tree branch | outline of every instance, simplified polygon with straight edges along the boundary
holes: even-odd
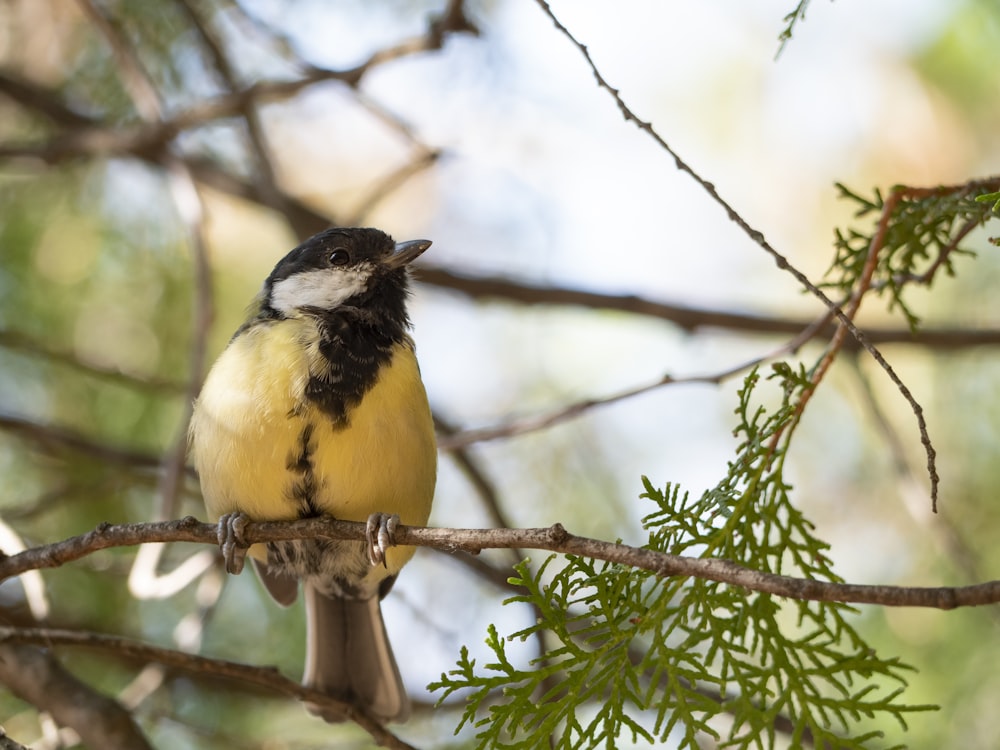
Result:
[[[663,576],[681,576],[710,580],[791,599],[950,609],[1000,603],[1000,580],[960,587],[913,587],[836,583],[778,575],[751,569],[729,560],[678,556],[633,546],[573,535],[558,523],[546,528],[508,529],[457,529],[399,526],[395,536],[397,544],[476,553],[484,549],[517,548],[545,550],[596,559],[651,571]],[[104,523],[86,534],[0,558],[0,581],[34,569],[57,567],[103,549],[152,542],[189,542],[217,545],[217,526],[189,517],[175,521],[113,525]],[[365,537],[365,524],[322,517],[291,521],[249,523],[244,534],[248,544],[317,537],[362,541]]]
[[[4,656],[7,649],[19,648],[15,644],[29,644],[48,648],[60,645],[106,649],[147,662],[155,662],[174,669],[236,680],[272,691],[276,691],[303,701],[334,709],[367,731],[380,746],[401,750],[415,750],[388,730],[376,720],[350,703],[339,701],[316,689],[307,687],[284,676],[274,668],[249,666],[233,662],[186,653],[115,636],[87,632],[53,629],[0,627],[0,669],[4,666]],[[132,745],[108,741],[100,742],[88,742],[89,747],[120,748],[148,748],[148,745]],[[35,696],[27,701],[37,706],[44,706],[44,696]],[[88,712],[87,719],[93,722],[97,717]]]
[[[1,726],[0,729],[0,750],[30,750],[27,747],[19,743],[7,735]]]
[[[17,331],[0,327],[0,347],[19,352],[23,354],[44,359],[56,364],[68,367],[87,375],[120,385],[145,389],[152,391],[161,391],[168,395],[183,393],[185,388],[184,384],[174,380],[141,373],[127,372],[117,367],[90,361],[68,350],[55,347],[47,342],[27,336]]]
[[[39,709],[52,715],[58,725],[73,729],[87,746],[93,748],[119,748],[123,750],[153,750],[137,726],[129,712],[114,700],[98,692],[69,673],[50,653],[26,644],[33,642],[12,640],[3,637],[3,632],[16,630],[12,628],[0,628],[0,681],[7,685],[14,694]],[[48,646],[45,641],[34,641],[34,646]]]
[[[47,89],[0,72],[0,91],[24,105],[63,122],[74,124],[82,129],[57,136],[47,143],[0,146],[0,158],[23,156],[38,158],[50,163],[72,158],[123,154],[161,165],[165,145],[180,132],[222,118],[238,116],[248,104],[285,99],[316,83],[348,76],[346,72],[327,71],[324,76],[315,70],[297,81],[259,82],[239,91],[202,102],[165,120],[133,127],[105,126],[99,121],[85,117],[58,102]],[[494,299],[529,305],[577,306],[592,309],[621,311],[670,321],[687,332],[708,328],[763,334],[795,334],[807,327],[809,322],[792,318],[676,305],[634,295],[613,295],[571,288],[540,285],[496,276],[470,276],[423,264],[418,271],[419,282],[455,291],[473,299]],[[1000,329],[929,328],[914,332],[906,328],[866,328],[866,338],[871,344],[908,343],[946,351],[964,348],[1000,344]],[[273,205],[274,196],[254,182],[243,179],[215,162],[195,156],[182,156],[184,163],[198,181],[223,192],[266,206]],[[282,191],[279,196],[284,214],[300,240],[339,222]],[[389,175],[388,180],[397,180],[427,166],[426,160],[436,159],[436,152],[425,150],[415,163]],[[367,202],[379,198],[387,186],[380,183],[362,205],[361,214],[368,209]],[[836,327],[829,321],[814,334],[829,339]],[[844,343],[844,350],[860,350],[862,346],[853,339]],[[986,180],[975,183],[985,189],[994,182]]]
[[[813,325],[811,321],[785,316],[775,316],[678,305],[635,295],[615,295],[566,287],[541,285],[498,276],[471,276],[424,264],[417,267],[416,278],[418,282],[454,291],[472,299],[510,302],[531,306],[543,305],[576,307],[623,312],[655,318],[672,323],[688,333],[711,328],[736,332],[766,335],[794,335]],[[866,327],[865,332],[868,340],[875,344],[900,343],[947,351],[971,347],[1000,344],[1000,330],[941,327],[916,330],[898,327]],[[825,324],[816,328],[812,337],[831,338],[836,328],[829,314]],[[860,345],[851,340],[844,343],[844,350],[861,350]]]
[[[74,451],[94,459],[110,464],[130,467],[139,470],[157,470],[161,462],[158,456],[133,450],[123,447],[119,448],[68,429],[52,425],[47,425],[0,412],[0,430],[16,435],[36,445],[39,449],[53,453],[62,449]],[[193,470],[188,472],[193,476]]]

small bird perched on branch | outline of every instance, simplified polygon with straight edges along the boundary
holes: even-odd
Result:
[[[368,521],[368,542],[314,539],[253,545],[248,551],[270,595],[282,605],[292,604],[302,581],[307,617],[307,653],[303,683],[361,707],[379,720],[404,721],[410,706],[385,631],[379,603],[415,549],[393,546],[394,526],[427,524],[436,479],[436,452],[433,422],[410,336],[407,310],[409,264],[432,244],[425,240],[396,243],[379,229],[334,227],[307,240],[281,259],[266,280],[247,318],[211,369],[195,407],[190,430],[191,448],[208,512],[217,521],[228,572],[240,572],[247,549],[241,533],[248,521],[289,520],[326,514],[342,520]],[[328,721],[343,721],[342,713],[309,707]]]

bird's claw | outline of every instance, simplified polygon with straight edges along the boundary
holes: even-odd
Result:
[[[238,574],[243,570],[249,545],[245,539],[244,532],[247,525],[251,520],[245,513],[236,512],[222,515],[218,521],[217,532],[218,542],[224,558],[226,570],[229,574]]]
[[[369,516],[366,526],[366,541],[369,560],[372,566],[382,565],[387,568],[386,554],[389,548],[395,546],[395,532],[400,523],[399,515],[375,512]]]

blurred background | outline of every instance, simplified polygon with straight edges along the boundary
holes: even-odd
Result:
[[[195,478],[184,468],[184,423],[200,377],[231,335],[271,266],[298,241],[332,223],[378,226],[398,239],[433,239],[418,271],[411,309],[424,379],[446,443],[431,524],[452,527],[565,525],[575,533],[642,544],[641,475],[699,493],[719,480],[731,455],[738,376],[720,383],[645,388],[664,376],[713,376],[776,349],[821,311],[644,132],[625,120],[578,50],[528,0],[167,0],[3,0],[0,13],[0,547],[7,552],[85,532],[97,524],[204,514]],[[951,184],[1000,172],[1000,1],[928,0],[812,4],[779,56],[779,38],[793,0],[683,2],[564,0],[551,6],[624,100],[790,261],[818,282],[833,258],[833,230],[854,225],[853,205],[837,200],[836,181],[868,195],[875,186]],[[844,355],[809,406],[790,460],[799,500],[847,581],[950,586],[996,578],[998,503],[1000,261],[983,234],[975,234],[953,277],[908,297],[927,329],[986,331],[977,347],[942,334],[933,345],[910,342],[904,321],[868,299],[860,322],[891,331],[882,351],[925,408],[942,479],[939,515],[931,515],[922,449],[908,405],[867,357]],[[300,674],[302,612],[272,607],[251,575],[225,580],[213,551],[178,544],[165,549],[115,549],[0,588],[0,621],[106,632]],[[329,727],[281,697],[151,668],[107,653],[67,650],[59,655],[69,670],[130,706],[156,747],[251,748],[367,747],[371,741],[355,727]],[[916,667],[906,699],[943,708],[885,730],[887,747],[989,747],[996,741],[1000,674],[983,647],[998,636],[996,608],[950,612],[862,607],[858,625],[876,647]],[[452,733],[462,707],[437,708],[423,686],[453,666],[462,644],[481,657],[488,623],[507,634],[527,624],[530,612],[500,604],[508,594],[486,570],[422,549],[383,607],[403,674],[418,709],[399,735],[423,747],[461,746]],[[56,748],[60,740],[29,705],[0,690],[0,722],[12,737]],[[482,555],[502,581],[512,555]],[[465,441],[466,430],[504,427],[491,440]],[[529,430],[531,418],[561,415],[551,426]],[[575,404],[606,399],[613,402],[565,414]]]

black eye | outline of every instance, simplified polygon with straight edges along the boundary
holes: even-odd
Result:
[[[350,261],[350,253],[345,249],[341,248],[337,248],[330,253],[329,261],[332,266],[346,266]]]

